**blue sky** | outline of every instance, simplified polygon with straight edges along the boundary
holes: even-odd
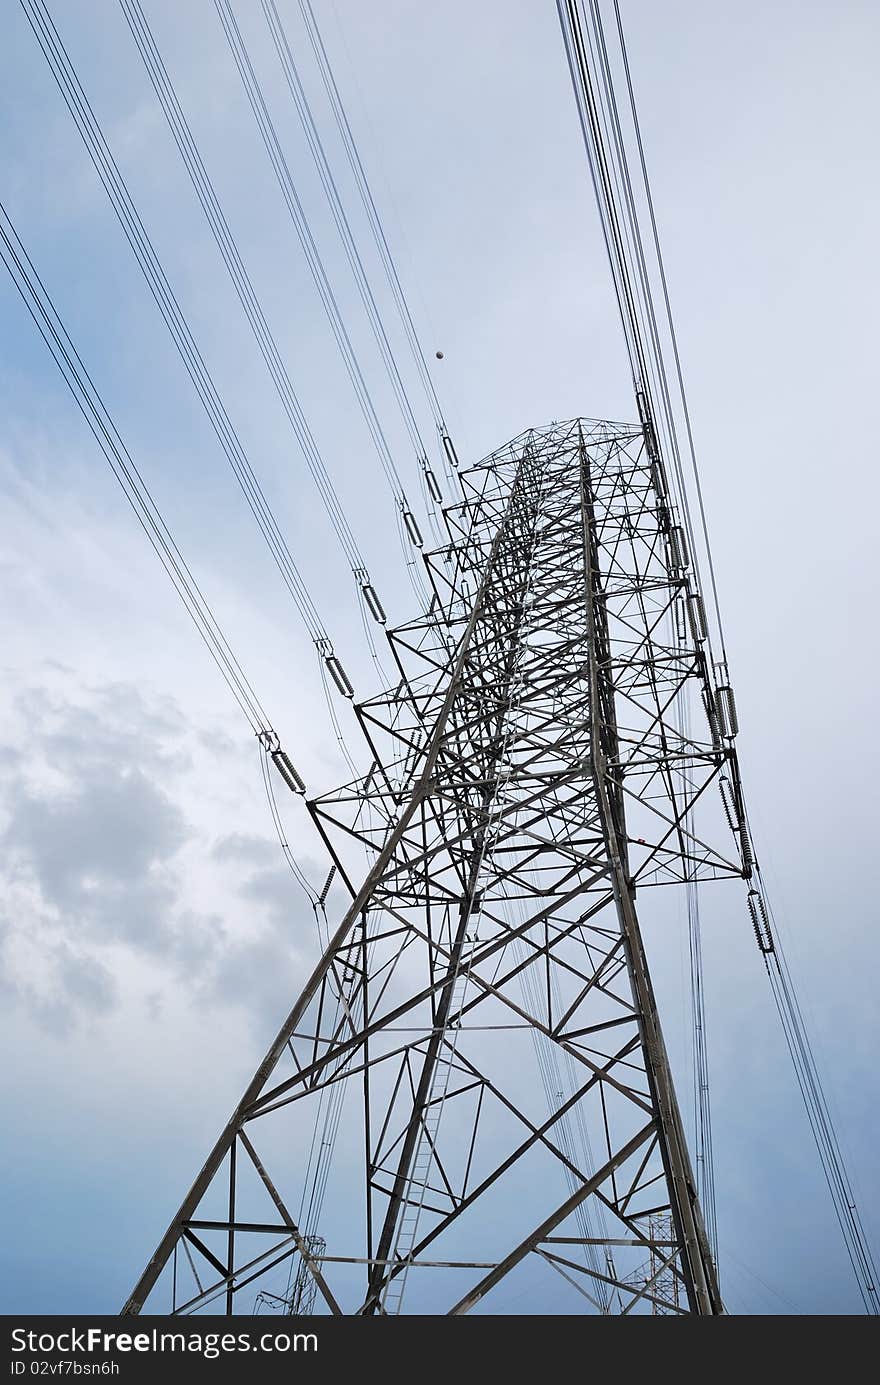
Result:
[[[5,1311],[112,1311],[121,1302],[285,1009],[312,948],[311,916],[273,845],[253,741],[195,637],[8,282],[0,282],[0,484],[3,496],[1,821],[6,865],[0,885],[5,1101],[16,1117],[2,1151],[5,1210],[0,1280]],[[871,417],[877,316],[876,7],[867,3],[745,3],[732,7],[626,0],[624,12],[688,383],[741,722],[740,751],[759,848],[874,1245],[880,1214],[872,1175],[876,1142],[875,781],[876,472]],[[627,419],[634,406],[552,4],[321,0],[316,6],[461,456],[473,461],[530,425],[577,414]],[[344,778],[309,642],[244,507],[18,5],[0,19],[0,154],[4,201],[157,499],[298,766],[316,791]],[[859,1309],[741,898],[703,901],[723,1289],[737,1311],[855,1312]],[[50,8],[254,465],[361,696],[376,687],[346,572],[116,3],[58,0]],[[411,615],[391,503],[260,144],[211,1],[144,3],[231,225],[392,620]],[[390,403],[257,6],[237,3],[314,226],[412,492],[417,470]],[[674,1059],[686,1046],[680,918],[645,922]],[[323,858],[295,804],[287,830],[316,876]],[[296,36],[298,7],[281,5]]]

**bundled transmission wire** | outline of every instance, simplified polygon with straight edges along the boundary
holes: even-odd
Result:
[[[720,658],[714,661],[718,687],[713,687],[707,668],[704,693],[716,743],[720,747],[718,719],[726,719],[727,757],[735,802],[721,790],[726,812],[739,842],[744,877],[759,884],[749,890],[749,909],[824,1172],[862,1299],[869,1314],[880,1314],[876,1268],[834,1128],[805,1025],[756,860],[732,742],[737,730],[718,595],[686,392],[618,0],[612,0],[619,56],[642,187],[641,200],[648,213],[655,277],[659,283],[699,515],[700,534],[713,596],[715,631],[709,629],[702,600],[698,550],[669,379],[633,182],[599,0],[556,0],[571,79],[627,347],[638,407],[660,501],[665,496],[664,454],[671,458],[685,532],[689,540],[696,584],[687,600],[697,641],[710,650],[717,635]],[[691,916],[691,966],[700,993],[695,995],[695,1017],[702,1002],[699,951],[695,951]],[[701,1058],[696,1082],[702,1083],[706,1067]]]
[[[383,472],[393,497],[398,517],[398,530],[411,579],[418,598],[424,601],[426,590],[410,551],[423,549],[423,539],[373,401],[299,195],[264,94],[229,0],[213,0],[271,165],[351,382]]]
[[[50,296],[16,232],[5,208],[0,202],[0,253],[14,284],[86,422],[200,636],[255,735],[274,737],[266,712],[237,660],[157,507],[151,493],[106,408],[102,398],[58,314]]]
[[[430,467],[424,440],[392,347],[354,235],[283,24],[274,0],[261,0],[262,7],[294,105],[361,298],[374,337],[423,475],[431,514],[435,505],[442,504],[442,496],[435,476]]]
[[[330,702],[323,674],[326,668],[345,697],[353,692],[313,600],[222,401],[100,126],[43,0],[20,0],[22,8],[93,164],[199,398],[297,610],[319,654],[325,696]],[[287,758],[263,715],[257,717],[251,705],[249,719],[289,788],[301,793],[303,787],[294,770],[295,783],[285,768]],[[230,664],[231,653],[215,629],[210,647],[240,705],[248,705]],[[199,623],[198,604],[186,598],[177,581],[174,582],[204,637],[205,625]],[[352,763],[336,718],[333,727],[345,757]],[[282,834],[278,834],[283,849],[290,854]],[[371,587],[362,594],[370,599]],[[165,560],[166,571],[175,579]]]
[[[556,0],[575,97],[619,309],[640,415],[652,435],[671,459],[698,588],[702,588],[700,550],[691,514],[663,348],[620,114],[598,0]],[[640,156],[640,168],[652,229],[654,250],[664,294],[670,338],[678,368],[678,380],[690,444],[690,457],[701,522],[702,547],[707,563],[722,663],[726,661],[723,627],[700,482],[663,263],[619,13],[615,1],[627,88]]]
[[[365,598],[374,620],[381,620],[382,608],[370,579],[367,566],[311,430],[225,214],[139,0],[120,0],[120,5],[168,125],[257,344],[343,552],[358,585],[360,600]],[[372,633],[366,630],[373,654]]]
[[[267,769],[270,758],[289,788],[299,795],[306,787],[279,741],[266,712],[164,520],[147,485],[61,319],[6,210],[0,202],[0,254],[15,287],[56,364],[76,404],[199,635],[246,720],[259,741],[263,776],[273,820],[287,863],[311,901],[317,898],[287,843]]]
[[[847,1251],[866,1311],[869,1315],[880,1315],[880,1286],[877,1275],[877,1267],[858,1206],[818,1070],[814,1053],[759,867],[756,873],[769,918],[767,938],[773,945],[762,950],[775,1002],[806,1109],[812,1133],[821,1158],[823,1171]]]
[[[340,93],[313,8],[310,0],[299,0],[299,6],[319,72],[386,276],[441,442],[444,465],[450,480],[459,463],[395,263]],[[291,51],[283,25],[278,15],[275,0],[262,0],[264,10],[271,10],[270,26],[287,53]]]
[[[43,0],[19,0],[25,14],[141,270],[206,413],[285,584],[312,640],[330,642],[327,632],[224,405],[187,322],[179,302],[161,264],[101,128]]]
[[[174,291],[168,279],[64,45],[43,0],[19,0],[139,266],[214,431],[297,610],[317,650],[321,663],[323,687],[333,717],[323,673],[327,669],[340,693],[347,698],[354,694],[325,626],[227,412]],[[359,601],[384,623],[384,613],[364,568],[359,594]],[[349,765],[352,761],[338,725],[333,724]],[[382,668],[365,622],[371,654],[381,673]]]

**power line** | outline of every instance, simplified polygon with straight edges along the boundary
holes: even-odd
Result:
[[[299,864],[289,844],[284,828],[273,785],[269,763],[272,753],[265,739],[260,739],[260,757],[261,775],[274,828],[285,860],[296,880],[314,908],[318,897]]]
[[[199,150],[171,79],[139,0],[120,0],[121,8],[170,130],[253,334],[348,564],[360,587],[371,584],[366,564],[300,403],[289,374]]]
[[[268,716],[164,520],[147,485],[65,327],[3,204],[0,202],[0,255],[18,292],[145,535],[169,577],[180,600],[228,688],[259,742],[262,774],[272,817],[285,858],[299,883],[311,900],[316,896],[287,843],[268,770],[269,758],[278,766],[287,785],[300,794],[305,788],[271,725]]]
[[[132,458],[98,390],[73,343],[38,272],[29,257],[6,210],[0,202],[0,253],[14,284],[77,405],[156,554],[165,569],[200,636],[254,733],[278,744],[267,715],[157,507],[144,478]]]
[[[369,182],[337,84],[330,61],[310,0],[300,0],[300,8],[315,58],[362,201],[412,352],[426,395],[438,427],[445,432],[443,413],[415,326]],[[277,23],[285,45],[289,49],[285,32],[279,18]],[[274,0],[269,0],[274,11]]]
[[[458,469],[458,459],[395,262],[369,182],[314,11],[310,0],[299,0],[300,9],[316,62],[341,139],[409,346],[440,437],[444,465],[450,478],[453,468]],[[277,27],[285,46],[289,49],[285,31],[279,17]],[[275,11],[274,0],[268,0]]]
[[[700,515],[701,527],[708,563],[722,656],[726,660],[726,652],[715,570],[709,540],[707,520],[695,447],[692,426],[675,326],[672,312],[665,266],[660,241],[631,76],[629,61],[618,0],[614,0],[615,16],[630,108],[637,144],[641,174],[645,191],[670,340],[673,352],[677,382],[687,434],[689,453]]]
[[[330,209],[352,271],[366,313],[404,422],[420,465],[426,473],[430,470],[424,440],[392,347],[328,158],[284,27],[274,0],[261,0],[264,17],[270,30],[283,72]]]
[[[129,244],[219,442],[297,610],[316,649],[321,665],[341,668],[335,647],[231,420],[141,218],[97,118],[80,83],[68,53],[43,0],[19,0]],[[354,695],[346,675],[343,696]],[[373,592],[364,568],[363,590]],[[381,670],[375,648],[368,635],[372,656]]]
[[[313,642],[329,641],[328,634],[230,418],[190,329],[179,302],[161,264],[101,128],[43,0],[20,0],[22,8],[108,197],[153,298],[156,303],[241,490],[269,548],[279,572]]]
[[[774,999],[788,1047],[841,1232],[866,1311],[872,1315],[880,1315],[880,1288],[878,1284],[877,1269],[820,1077],[814,1053],[760,868],[756,865],[756,872],[773,930],[769,935],[772,945],[762,949]]]
[[[405,557],[407,553],[407,542],[417,549],[422,549],[422,539],[399,473],[319,251],[263,92],[229,0],[213,0],[271,165],[351,382],[383,472],[402,521],[401,542]],[[407,565],[418,599],[425,600],[426,592],[414,564]]]
[[[629,358],[639,411],[646,423],[647,448],[657,450],[657,425],[659,421],[673,466],[684,528],[688,536],[696,585],[700,591],[700,557],[693,529],[648,273],[601,23],[601,17],[591,3],[592,26],[582,21],[580,0],[557,0],[567,58]],[[663,461],[658,451],[657,464],[662,473]],[[661,401],[659,413],[654,404],[655,396]]]

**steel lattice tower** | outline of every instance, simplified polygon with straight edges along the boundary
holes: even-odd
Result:
[[[503,1293],[538,1272],[557,1285],[567,1312],[723,1312],[635,909],[648,887],[748,874],[710,784],[720,777],[730,826],[742,822],[735,757],[722,737],[699,596],[656,452],[638,427],[579,420],[526,433],[460,476],[463,500],[444,511],[449,541],[424,558],[434,596],[425,614],[388,634],[400,681],[355,708],[373,757],[367,776],[308,802],[333,864],[336,887],[348,890],[322,956],[123,1310],[252,1312],[255,1294],[315,1283],[315,1312],[431,1312],[504,1311]],[[319,1226],[303,1195],[307,1184],[326,1189]],[[708,712],[692,719],[684,711],[691,687]]]

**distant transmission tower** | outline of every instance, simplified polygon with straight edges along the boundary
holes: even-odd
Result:
[[[652,988],[635,905],[652,887],[748,875],[748,845],[724,700],[706,655],[704,609],[649,429],[578,420],[526,433],[460,476],[464,500],[445,509],[448,543],[425,557],[434,596],[426,613],[389,634],[400,677],[393,687],[355,708],[373,757],[365,777],[308,802],[340,884],[351,894],[324,952],[122,1311],[252,1313],[256,1294],[283,1311],[365,1314],[498,1312],[721,1313],[723,1308]],[[702,705],[699,717],[680,714],[690,688]]]

